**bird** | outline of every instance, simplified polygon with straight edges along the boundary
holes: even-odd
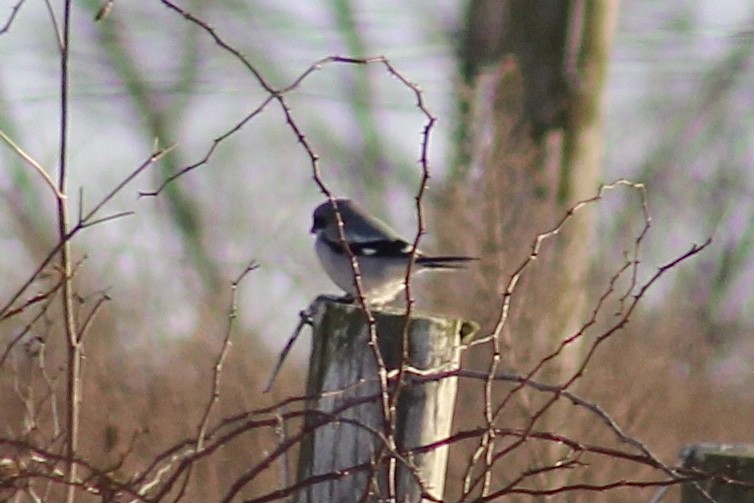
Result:
[[[348,248],[357,261],[360,275],[361,291],[368,306],[379,307],[391,302],[406,286],[406,276],[414,245],[402,238],[385,223],[369,213],[354,201],[344,198],[337,198],[320,204],[313,212],[311,232],[316,235],[314,248],[324,270],[332,282],[346,293],[344,301],[357,302],[358,294],[351,259],[340,233],[335,206],[343,224],[343,232]],[[430,270],[462,270],[475,257],[459,256],[428,256],[417,249],[412,274]]]

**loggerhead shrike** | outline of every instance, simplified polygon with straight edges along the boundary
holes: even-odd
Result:
[[[335,199],[344,228],[345,241],[358,262],[361,281],[362,292],[368,304],[378,306],[391,302],[405,287],[406,274],[413,246],[376,217],[370,215],[360,206],[348,199]],[[346,293],[351,300],[358,298],[354,275],[349,255],[343,246],[333,205],[328,199],[314,210],[311,232],[316,234],[315,250],[325,271],[331,280]],[[465,264],[475,258],[463,256],[449,256],[429,257],[417,251],[412,273],[428,270],[450,270],[463,268]]]

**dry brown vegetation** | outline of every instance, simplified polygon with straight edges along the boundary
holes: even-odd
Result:
[[[41,223],[32,222],[15,194],[7,198],[15,225],[2,236],[24,248],[17,275],[1,286],[0,310],[0,501],[88,501],[279,501],[292,496],[303,416],[305,368],[296,359],[288,362],[269,395],[261,392],[277,356],[265,346],[270,336],[237,321],[244,308],[238,292],[270,286],[257,283],[255,266],[223,266],[213,259],[211,219],[201,218],[218,200],[197,205],[178,185],[184,175],[209,168],[217,146],[275,107],[290,130],[289,147],[301,150],[321,192],[330,193],[319,172],[318,155],[289,98],[318,69],[379,69],[402,87],[422,118],[420,168],[428,175],[427,151],[434,122],[418,88],[386,58],[360,59],[330,57],[314,63],[280,91],[266,81],[263,73],[204,20],[165,0],[164,5],[249,73],[265,97],[239,121],[230,121],[204,153],[187,163],[174,153],[181,146],[161,147],[96,200],[92,195],[79,215],[75,190],[67,190],[65,174],[53,183],[67,198],[57,197],[33,168],[21,168],[39,178],[25,187],[36,192]],[[522,82],[514,63],[503,61],[476,93],[488,99],[471,112],[479,128],[489,127],[492,144],[474,143],[466,173],[435,181],[428,197],[425,177],[416,196],[428,210],[419,223],[427,226],[439,247],[479,256],[479,264],[460,279],[416,294],[436,311],[479,321],[483,341],[465,350],[455,418],[453,435],[445,501],[505,496],[507,501],[543,501],[554,494],[559,501],[648,500],[659,489],[697,478],[679,467],[680,449],[694,442],[750,443],[754,402],[746,387],[715,376],[714,361],[723,344],[719,331],[739,329],[710,323],[703,306],[685,287],[664,288],[662,298],[649,300],[645,287],[673,284],[668,278],[687,270],[709,248],[700,243],[663,257],[661,270],[643,254],[652,233],[643,185],[624,181],[602,189],[586,183],[566,201],[557,200],[560,174],[552,163],[533,173],[529,168],[567,140],[556,136],[543,148],[520,123]],[[82,242],[81,233],[100,230],[127,215],[109,208],[110,196],[137,190],[128,183],[149,173],[157,190],[139,197],[157,202],[148,214],[165,220],[188,258],[171,265],[183,278],[155,293],[157,281],[129,280],[129,287],[111,295],[112,282],[96,247]],[[168,287],[185,288],[191,284],[192,315],[190,335],[169,338],[155,327],[169,323],[146,315],[175,301]],[[611,235],[614,242],[579,251],[579,243],[600,241],[595,221],[620,206],[624,230]],[[488,446],[492,463],[470,461],[493,429],[498,437]],[[72,445],[70,410],[78,393],[78,440]],[[464,478],[485,477],[490,487],[464,490]],[[53,205],[65,205],[72,216],[56,231],[61,217]],[[501,407],[492,423],[485,422],[484,407]],[[11,148],[17,159],[26,155],[19,146]],[[539,388],[520,383],[523,379],[542,384]],[[82,365],[71,379],[73,361]],[[260,244],[273,238],[260,232]]]
[[[122,484],[113,490],[127,500],[125,488],[145,483],[136,477],[156,460],[175,469],[188,458],[212,395],[213,367],[221,353],[232,301],[230,284],[214,306],[208,306],[193,337],[134,346],[126,339],[132,335],[118,330],[118,305],[109,301],[90,328],[84,357],[81,428],[78,457],[97,470],[98,476]],[[635,312],[626,328],[607,339],[573,390],[590,402],[600,405],[629,436],[639,439],[669,466],[674,465],[681,446],[699,440],[729,442],[746,440],[749,413],[731,393],[729,402],[705,379],[694,375],[711,350],[704,333],[695,333],[693,319],[682,315],[683,303],[673,303],[672,309]],[[223,365],[217,403],[212,412],[209,431],[225,423],[224,433],[239,425],[243,433],[222,441],[216,451],[192,463],[191,479],[184,490],[181,478],[169,495],[183,494],[186,500],[221,501],[235,481],[297,431],[300,420],[277,422],[275,415],[299,409],[297,401],[267,413],[260,409],[302,394],[302,369],[286,368],[270,396],[259,393],[275,356],[258,350],[253,334],[236,331]],[[56,307],[57,296],[51,295],[42,302],[51,304],[43,319],[33,324],[32,331],[17,342],[3,365],[2,412],[7,431],[2,443],[3,455],[21,464],[23,476],[6,480],[6,493],[26,489],[43,498],[62,499],[63,484],[45,482],[51,475],[29,449],[36,446],[48,454],[57,451],[65,434],[63,372],[66,365],[59,337],[61,316]],[[521,487],[542,491],[573,484],[600,485],[622,480],[655,481],[659,470],[635,461],[579,452],[572,468],[529,477]],[[547,408],[536,429],[586,444],[631,451],[597,415],[562,398]],[[493,488],[535,466],[550,466],[575,455],[573,449],[552,446],[552,441],[531,439],[494,465]],[[559,340],[547,346],[533,346],[524,329],[506,328],[502,369],[526,375],[547,354],[558,348]],[[500,427],[523,429],[553,394],[524,389],[515,394],[496,422]],[[480,427],[485,394],[479,379],[461,379],[455,428],[460,431]],[[249,499],[286,486],[284,471],[295,473],[295,447],[246,486],[238,495]],[[447,496],[451,502],[461,494],[461,481],[476,442],[473,437],[452,446]],[[596,311],[600,318],[594,330],[585,334],[581,346],[587,348],[606,331],[621,301],[615,297]],[[479,345],[466,352],[464,368],[487,371],[490,345]],[[531,304],[518,301],[524,288],[536,288],[531,279],[513,293],[512,323],[523,328]],[[657,489],[653,484],[642,492],[631,486],[611,492],[618,498],[644,498]],[[500,296],[464,295],[475,309],[499,305]],[[8,334],[18,333],[21,321],[36,311],[30,307],[5,321]],[[609,276],[595,279],[590,299],[598,299],[609,283]],[[84,485],[101,494],[109,484],[88,474]],[[569,500],[593,501],[596,491],[569,491]],[[516,386],[502,383],[493,387],[496,404]],[[532,378],[547,382],[549,377],[563,374],[557,357],[557,373],[546,367]],[[495,285],[488,280],[467,283],[452,292]],[[80,300],[81,317],[91,308],[92,298]],[[493,329],[493,316],[484,323],[482,335]],[[240,287],[253,287],[253,270],[245,280]],[[80,291],[87,291],[82,277],[76,284]],[[175,460],[164,457],[174,449]],[[261,421],[242,426],[247,419]]]

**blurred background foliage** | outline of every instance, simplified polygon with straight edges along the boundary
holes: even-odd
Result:
[[[310,162],[274,103],[217,146],[208,162],[171,184],[157,197],[140,196],[183,167],[201,161],[217,139],[257,107],[267,96],[248,71],[197,27],[158,2],[115,2],[107,18],[94,20],[100,1],[75,2],[72,53],[70,164],[73,206],[91,207],[147,158],[156,143],[177,147],[114,199],[107,212],[134,211],[133,215],[86,230],[73,244],[80,262],[76,280],[83,313],[91,296],[104,291],[111,299],[86,340],[84,423],[91,427],[82,449],[97,462],[111,463],[132,448],[124,473],[154,455],[153,435],[167,444],[192,434],[210,389],[211,367],[226,325],[231,281],[252,257],[261,265],[239,289],[239,323],[223,385],[221,415],[247,410],[302,391],[307,344],[299,346],[271,397],[258,394],[276,354],[297,321],[296,313],[318,293],[334,291],[316,264],[308,232],[311,209],[323,198],[312,181]],[[581,392],[600,403],[671,463],[684,443],[695,441],[752,442],[749,422],[754,409],[751,332],[754,226],[752,174],[754,111],[754,7],[736,0],[634,0],[620,4],[605,84],[601,182],[625,177],[648,185],[652,228],[640,256],[645,273],[711,235],[715,245],[651,290],[626,334],[610,343]],[[423,248],[487,256],[466,230],[517,211],[527,215],[536,208],[512,197],[498,201],[499,209],[469,204],[484,188],[480,179],[468,178],[458,200],[459,138],[468,72],[461,59],[469,4],[449,0],[360,2],[325,0],[308,2],[192,0],[181,4],[247,57],[274,87],[287,87],[313,62],[328,55],[384,56],[424,90],[427,105],[439,120],[430,137],[429,233]],[[409,237],[416,227],[413,197],[421,175],[417,161],[424,120],[410,91],[378,65],[330,64],[311,75],[288,95],[291,111],[319,157],[324,179],[337,195],[357,198]],[[52,173],[57,159],[58,73],[55,33],[44,3],[26,1],[0,40],[0,128]],[[44,184],[10,149],[2,147],[0,153],[0,295],[3,305],[55,244],[54,205]],[[18,345],[2,369],[2,416],[8,434],[33,436],[56,422],[52,404],[63,387],[58,351],[60,316],[52,305],[28,334],[44,340],[48,357],[42,374],[29,344]],[[577,292],[593,299],[630,249],[642,222],[635,194],[619,192],[595,208],[588,257],[590,288]],[[505,277],[517,265],[534,237],[554,224],[556,213],[518,229],[513,240],[519,254],[489,263],[465,285],[433,305],[485,322]],[[275,439],[251,436],[233,452],[219,453],[205,469],[218,483],[192,488],[200,499],[213,498],[217,487],[243,467],[243,455],[270,448]],[[38,312],[31,311],[0,323],[0,339],[5,347]],[[24,404],[36,403],[39,425],[29,425]],[[56,277],[51,269],[31,290],[43,291]],[[529,336],[525,325],[517,324],[510,337],[514,343]],[[0,25],[10,14],[11,2],[0,4]],[[579,193],[593,195],[597,184],[585,183]],[[517,371],[526,371],[525,362],[505,361]],[[536,305],[535,289],[520,304]],[[526,347],[536,359],[546,348]]]

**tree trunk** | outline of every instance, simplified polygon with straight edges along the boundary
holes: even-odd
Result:
[[[450,248],[481,257],[478,278],[468,282],[467,305],[459,311],[482,321],[483,330],[492,328],[503,299],[501,295],[512,273],[530,253],[536,235],[552,229],[575,202],[594,196],[599,186],[602,133],[602,95],[617,6],[617,0],[471,0],[458,64],[461,77],[456,159],[436,206],[443,226],[435,231],[443,249]],[[580,328],[588,311],[587,294],[594,235],[595,216],[593,208],[586,208],[572,217],[561,233],[546,242],[514,291],[509,318],[502,334],[502,366],[524,373]],[[549,361],[536,378],[559,384],[581,357],[578,340],[557,358]],[[524,424],[537,408],[536,397],[521,393],[503,412],[505,425]],[[471,386],[459,394],[458,410],[479,411],[483,400],[480,390]],[[486,369],[490,358],[490,346],[482,345],[469,352],[469,366]],[[551,459],[546,448],[534,447],[518,462],[524,467],[533,460]],[[562,427],[562,417],[542,417],[537,427]],[[473,424],[457,418],[461,427]]]

